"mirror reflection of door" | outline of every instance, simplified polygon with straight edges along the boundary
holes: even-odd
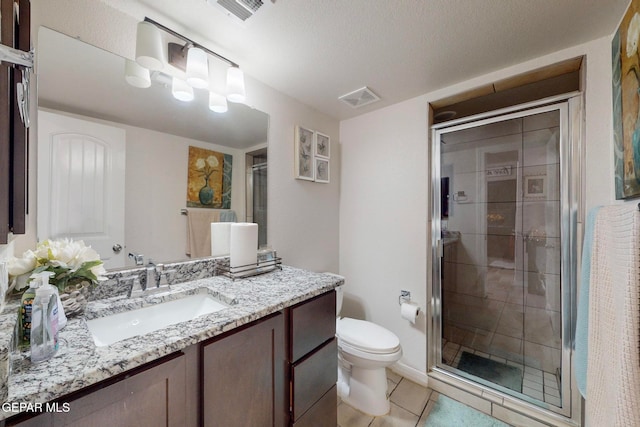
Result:
[[[125,130],[40,110],[38,114],[38,186],[37,219],[38,240],[68,237],[77,240],[82,240],[99,253],[107,268],[123,267],[125,262],[124,252],[124,203],[125,169]]]

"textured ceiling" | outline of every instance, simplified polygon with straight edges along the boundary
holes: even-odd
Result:
[[[139,20],[147,16],[236,61],[249,75],[333,117],[344,119],[463,81],[496,70],[598,38],[612,34],[626,9],[629,0],[315,0],[263,0],[268,3],[242,25],[203,0],[100,0],[105,3]],[[356,110],[338,101],[338,97],[364,86],[371,88],[383,100]],[[122,31],[130,34],[131,27]]]

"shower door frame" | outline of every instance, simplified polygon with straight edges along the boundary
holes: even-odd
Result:
[[[573,366],[571,362],[574,344],[576,309],[576,277],[579,265],[577,248],[582,234],[578,227],[578,223],[582,224],[584,209],[578,209],[584,202],[583,189],[580,184],[583,180],[583,154],[581,150],[582,120],[582,95],[579,91],[447,122],[432,126],[430,145],[431,189],[430,227],[432,256],[429,261],[431,284],[427,289],[431,312],[427,354],[428,376],[455,386],[481,397],[485,391],[501,397],[504,406],[510,406],[532,417],[556,418],[560,415],[579,422],[580,414],[580,398],[575,385]],[[560,171],[561,288],[561,330],[562,408],[542,402],[535,404],[457,375],[454,368],[442,368],[442,326],[441,259],[443,255],[440,188],[441,168],[440,135],[452,132],[556,110],[560,117],[560,139],[559,143]]]

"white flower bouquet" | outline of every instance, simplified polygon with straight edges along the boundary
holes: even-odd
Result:
[[[51,284],[56,286],[63,293],[67,287],[71,287],[83,282],[96,285],[99,280],[104,280],[105,269],[98,253],[89,246],[85,245],[83,241],[74,241],[70,239],[59,239],[57,240],[46,240],[38,244],[35,251],[28,250],[20,257],[9,258],[7,267],[11,282],[10,290],[19,291],[27,287],[32,274],[44,271],[50,271],[54,273],[50,280]]]

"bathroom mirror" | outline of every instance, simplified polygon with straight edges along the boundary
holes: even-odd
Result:
[[[194,146],[233,155],[233,167],[231,209],[236,213],[238,221],[253,221],[252,214],[257,208],[249,206],[247,184],[253,185],[247,167],[260,163],[264,168],[268,135],[268,115],[243,104],[228,103],[228,112],[215,113],[208,109],[208,91],[195,89],[195,99],[187,104],[173,98],[169,81],[152,77],[151,87],[143,89],[131,86],[124,80],[125,59],[121,57],[45,27],[40,27],[36,54],[38,81],[38,106],[40,110],[124,129],[126,145],[126,159],[124,191],[124,252],[142,253],[146,263],[149,258],[157,262],[176,261],[186,259],[187,216],[184,211],[186,207],[188,147]],[[134,262],[125,256],[125,265],[130,266]],[[254,188],[253,192],[264,194],[263,190]],[[122,265],[107,264],[108,268]],[[49,236],[40,236],[37,229],[39,240]],[[267,210],[265,205],[258,210]],[[39,192],[47,190],[38,187]]]

